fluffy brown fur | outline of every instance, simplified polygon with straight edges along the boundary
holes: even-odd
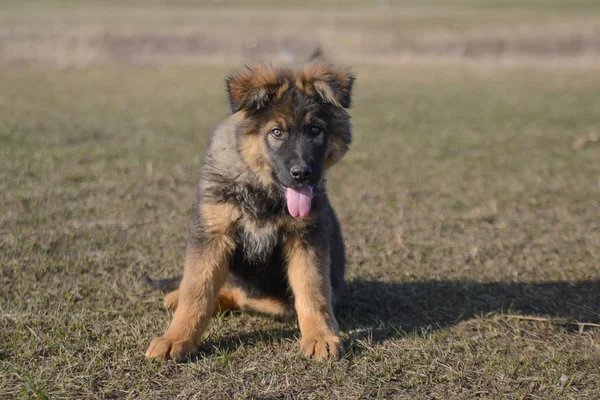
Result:
[[[351,140],[349,117],[345,109],[350,106],[353,77],[347,70],[321,60],[312,62],[301,69],[282,69],[260,64],[232,74],[227,80],[231,113],[215,130],[201,171],[195,221],[187,248],[183,277],[178,288],[166,296],[164,305],[175,310],[173,321],[164,335],[153,340],[146,353],[146,357],[160,359],[182,359],[196,352],[213,312],[237,309],[285,316],[295,309],[300,327],[302,352],[317,359],[336,358],[343,353],[333,309],[344,287],[344,248],[339,225],[325,192],[325,171],[344,157]],[[285,194],[294,190],[305,193],[309,185],[313,194],[308,215],[291,217]],[[310,174],[305,180],[290,176],[290,165],[307,167]]]

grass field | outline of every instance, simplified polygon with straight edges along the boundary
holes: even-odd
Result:
[[[143,276],[168,277],[180,274],[194,197],[196,176],[210,132],[227,110],[223,81],[235,58],[179,58],[175,64],[152,52],[149,59],[79,58],[34,57],[16,60],[0,50],[0,398],[200,398],[319,399],[323,398],[492,399],[600,398],[600,70],[591,49],[582,64],[579,52],[536,56],[533,63],[505,66],[514,54],[503,53],[491,62],[475,63],[440,58],[400,62],[367,62],[355,66],[354,146],[345,160],[331,171],[327,187],[342,224],[348,255],[348,290],[338,314],[347,354],[340,362],[315,363],[300,356],[297,323],[235,313],[215,317],[199,357],[185,364],[149,362],[143,356],[150,339],[162,333],[170,320],[160,294],[143,285]],[[597,3],[580,1],[578,10],[561,11],[566,3],[552,2],[545,15],[534,12],[543,8],[539,0],[522,12],[537,16],[529,26],[568,27],[596,32],[599,20]],[[510,33],[513,19],[525,20],[519,7],[499,10],[474,1],[454,1],[457,12],[440,22],[430,18],[431,26],[448,33],[453,20],[479,13]],[[9,2],[0,18],[12,24],[0,34],[15,50],[14,32],[31,30],[25,14],[42,20],[48,13]],[[61,16],[86,26],[87,13],[69,9]],[[182,27],[154,10],[157,23],[176,30]],[[75,28],[55,26],[57,38]],[[260,6],[275,15],[272,1]],[[350,62],[361,54],[357,53],[340,59]],[[59,9],[69,2],[46,3]]]

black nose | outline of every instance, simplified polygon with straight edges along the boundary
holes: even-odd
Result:
[[[310,166],[293,166],[290,171],[290,173],[295,180],[300,181],[305,181],[311,176],[312,170]]]

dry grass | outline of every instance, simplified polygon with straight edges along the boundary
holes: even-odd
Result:
[[[582,331],[570,322],[599,322],[600,208],[600,148],[592,143],[579,151],[570,147],[574,138],[598,128],[600,76],[593,70],[365,68],[357,70],[354,147],[346,161],[332,172],[329,187],[343,224],[349,255],[349,292],[338,314],[350,353],[339,363],[315,364],[300,357],[295,324],[275,322],[258,316],[228,315],[215,319],[201,357],[188,364],[150,363],[142,358],[149,339],[164,330],[169,317],[161,305],[161,296],[142,285],[142,275],[171,276],[179,273],[194,191],[195,176],[210,129],[226,110],[221,80],[226,68],[155,67],[78,69],[3,69],[2,77],[1,221],[2,311],[0,336],[1,390],[5,397],[72,398],[120,397],[275,398],[354,398],[377,397],[445,398],[550,397],[592,398],[599,395],[600,331],[590,326]],[[552,321],[531,321],[502,318],[503,313],[547,318]]]
[[[67,1],[29,1],[8,4],[0,15],[0,64],[33,63],[64,65],[87,65],[101,63],[236,63],[253,59],[265,59],[282,61],[303,60],[320,44],[332,58],[354,64],[395,64],[418,61],[454,63],[475,62],[521,64],[598,64],[600,60],[600,7],[589,1],[549,2],[500,2],[494,7],[482,1],[416,2],[384,2],[340,8],[323,7],[297,8],[298,3],[288,2],[273,8],[270,2],[262,2],[258,8],[242,1],[233,9],[230,2],[221,4],[214,2],[208,7],[194,7],[188,2],[154,2],[142,9],[137,2],[113,3],[90,1],[84,4]]]
[[[87,68],[46,68],[47,60],[34,66],[0,66],[0,398],[258,398],[262,399],[381,398],[431,399],[492,398],[533,399],[559,398],[588,399],[600,397],[600,205],[600,131],[600,74],[596,67],[561,68],[454,65],[358,67],[354,120],[355,140],[350,154],[330,175],[328,187],[342,223],[348,251],[348,291],[338,314],[348,353],[340,362],[317,364],[303,358],[297,348],[297,325],[239,313],[215,317],[199,358],[183,364],[148,362],[142,357],[150,339],[165,330],[170,315],[163,309],[160,295],[144,286],[142,276],[165,277],[179,274],[194,196],[196,175],[210,131],[227,110],[222,80],[231,65],[94,65]],[[595,19],[572,10],[561,17],[557,1],[548,13],[550,20]],[[508,13],[488,8],[481,15],[503,19]],[[17,8],[0,17],[20,25]],[[86,25],[85,16],[67,13],[62,18]],[[49,15],[28,11],[38,19]]]

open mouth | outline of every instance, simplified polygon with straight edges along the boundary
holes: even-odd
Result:
[[[286,187],[286,195],[287,207],[289,212],[292,217],[303,217],[307,216],[310,212],[313,195],[313,187],[309,185],[300,188],[296,188]]]

